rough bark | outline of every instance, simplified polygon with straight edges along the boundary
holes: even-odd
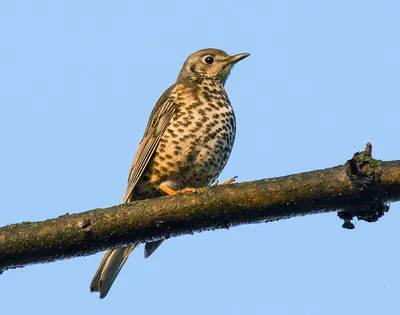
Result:
[[[242,224],[265,222],[298,216],[339,210],[339,217],[344,220],[343,227],[354,228],[350,220],[355,217],[371,222],[378,220],[389,208],[384,203],[400,200],[400,161],[382,162],[371,158],[371,145],[367,144],[365,151],[356,153],[353,158],[341,166],[287,176],[202,189],[199,193],[189,193],[124,204],[104,209],[98,209],[76,214],[67,214],[54,219],[38,222],[26,222],[10,225],[0,228],[0,270],[22,267],[27,265],[92,254],[105,249],[129,243],[142,243],[153,239],[166,238],[208,230],[226,228]]]

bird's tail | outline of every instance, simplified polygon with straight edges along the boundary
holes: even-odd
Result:
[[[90,288],[91,292],[100,292],[100,298],[104,298],[108,293],[113,283],[127,259],[134,249],[135,245],[128,246],[111,250],[107,250],[95,274],[91,283]]]
[[[159,240],[151,242],[147,242],[145,245],[145,246],[144,254],[145,258],[151,257],[150,256],[161,244],[164,240],[165,239],[160,239],[162,240]]]

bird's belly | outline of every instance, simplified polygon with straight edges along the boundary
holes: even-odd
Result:
[[[214,139],[207,142],[199,141],[197,143],[193,141],[185,141],[180,144],[182,150],[178,153],[173,155],[169,154],[165,155],[158,154],[154,157],[152,182],[158,182],[174,190],[182,189],[186,187],[192,187],[196,188],[208,186],[217,179],[228,159],[231,151],[231,147],[228,141]],[[228,137],[228,135],[221,134],[221,137]],[[204,136],[198,139],[204,140]],[[168,151],[168,145],[165,150]]]
[[[192,187],[196,188],[208,186],[217,179],[225,165],[231,153],[235,135],[235,120],[231,107],[227,107],[208,113],[206,110],[204,115],[193,115],[191,121],[186,116],[180,117],[171,123],[166,132],[162,138],[154,156],[152,163],[152,182],[165,185],[172,189],[178,190],[187,187]]]

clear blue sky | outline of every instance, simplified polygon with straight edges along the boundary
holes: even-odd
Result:
[[[237,175],[240,182],[283,175],[342,164],[371,140],[375,157],[385,160],[399,159],[400,5],[398,1],[157,1],[36,1],[4,1],[0,3],[0,127],[1,153],[0,157],[1,225],[29,220],[34,221],[119,203],[124,193],[129,168],[151,110],[161,93],[173,83],[186,56],[199,49],[210,47],[220,48],[231,54],[246,52],[253,54],[235,67],[226,87],[236,112],[238,127],[235,148],[220,180]],[[0,276],[1,312],[19,314],[181,314],[294,314],[298,315],[327,314],[399,314],[400,262],[400,204],[392,204],[390,212],[376,224],[358,223],[354,231],[342,230],[341,222],[334,213],[204,233],[167,240],[149,260],[143,259],[143,247],[133,253],[105,301],[89,293],[89,284],[103,254],[9,271]]]

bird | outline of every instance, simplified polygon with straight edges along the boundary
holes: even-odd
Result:
[[[186,192],[196,191],[200,188],[209,186],[216,181],[227,162],[234,143],[236,131],[236,122],[234,112],[224,86],[233,66],[251,54],[245,53],[230,55],[221,50],[213,48],[206,48],[191,54],[185,61],[175,83],[162,94],[151,113],[150,117],[132,164],[129,174],[127,187],[123,199],[123,203]],[[108,293],[118,274],[136,245],[132,244],[124,247],[107,250],[94,276],[90,286],[91,292],[99,292],[100,298],[104,298]],[[145,243],[145,258],[149,257],[162,243],[163,239]],[[231,183],[234,178],[226,182]]]

